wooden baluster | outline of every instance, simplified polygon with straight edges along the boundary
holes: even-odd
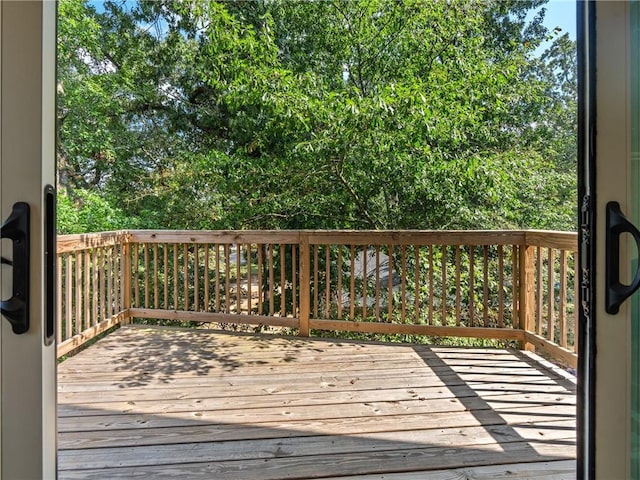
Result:
[[[128,313],[123,320],[123,323],[131,323],[132,319],[129,314],[129,311],[132,306],[132,284],[133,278],[132,255],[131,249],[132,245],[128,239],[123,243],[122,250],[122,256],[123,260],[122,267],[122,288],[123,292],[122,299],[122,310]]]
[[[483,310],[483,322],[485,327],[489,327],[489,277],[488,272],[489,268],[488,259],[488,246],[484,244],[483,249]]]
[[[179,267],[178,262],[179,254],[178,249],[179,247],[177,243],[173,243],[173,287],[174,309],[179,311]]]
[[[144,248],[143,252],[144,256],[144,307],[148,309],[150,304],[149,299],[150,294],[149,293],[149,257],[148,244],[145,243],[143,248]]]
[[[113,266],[114,272],[113,277],[114,287],[115,303],[114,301],[115,310],[114,314],[119,313],[123,310],[122,305],[122,298],[124,294],[122,290],[122,283],[123,271],[122,267],[124,263],[124,260],[122,255],[122,251],[124,247],[121,243],[113,247],[114,251]]]
[[[281,275],[280,282],[281,301],[280,310],[280,316],[285,318],[286,314],[286,253],[284,244],[280,244],[280,271]]]
[[[66,278],[63,278],[63,264],[66,260],[64,254],[58,254],[57,263],[57,276],[59,288],[57,290],[57,327],[57,343],[60,344],[63,340],[63,303],[62,299],[64,294],[66,294],[67,285],[66,284]]]
[[[109,318],[113,316],[113,270],[112,265],[113,261],[112,250],[113,249],[110,245],[104,248],[106,271],[106,318]]]
[[[298,293],[297,282],[297,249],[295,244],[291,244],[292,258],[292,310],[292,314],[294,317],[298,315],[297,310],[298,305],[297,304]]]
[[[188,243],[183,243],[183,284],[184,310],[186,311],[190,310],[189,280],[189,248]]]
[[[136,309],[141,307],[140,299],[139,270],[139,245],[135,243],[133,251],[133,257],[134,287],[134,300]],[[97,249],[94,249],[93,254],[93,264],[94,276],[93,291],[97,292],[97,278],[98,273],[97,256]],[[95,317],[97,317],[97,309],[96,307]]]
[[[460,326],[461,322],[461,250],[460,245],[456,245],[455,250],[455,260],[456,264],[455,268],[456,282],[456,326]]]
[[[114,294],[115,298],[114,303],[114,315],[118,314],[122,309],[122,298],[123,294],[122,289],[122,250],[123,246],[120,244],[116,244],[114,247],[114,264],[113,262],[114,270]]]
[[[441,261],[442,265],[442,305],[441,303],[442,313],[441,323],[444,327],[448,324],[447,319],[447,245],[442,245],[442,257]]]
[[[536,275],[536,332],[538,335],[542,335],[542,330],[543,320],[542,321],[543,308],[543,260],[542,249],[539,245],[536,249],[536,264],[537,268]]]
[[[73,306],[75,309],[73,327],[74,334],[79,334],[82,330],[82,295],[83,291],[82,284],[82,254],[78,251],[74,251],[74,289],[75,297]]]
[[[246,260],[247,282],[247,314],[250,315],[252,314],[252,255],[251,244],[246,244]]]
[[[475,326],[475,245],[470,245],[469,248],[469,326]]]
[[[342,286],[343,278],[343,253],[342,255],[343,246],[338,244],[337,271],[337,289],[338,293],[337,306],[337,316],[340,321],[342,319],[343,297],[343,284]]]
[[[326,319],[330,318],[330,289],[331,285],[330,254],[330,245],[326,245],[325,248],[325,309],[324,316]]]
[[[122,250],[122,245],[118,244],[114,246],[114,256],[113,260],[114,276],[114,316],[122,310],[121,306],[122,290],[121,280],[122,278],[121,270]]]
[[[168,251],[168,244],[164,242],[163,247],[163,291],[164,309],[167,310],[169,309],[169,274]]]
[[[107,319],[107,309],[106,304],[107,300],[106,289],[106,261],[107,261],[105,248],[101,247],[99,250],[98,262],[99,266],[99,271],[100,295],[99,299],[100,303],[100,317],[99,322],[103,321]]]
[[[229,243],[224,245],[225,267],[225,290],[224,294],[225,302],[225,311],[228,315],[231,311],[231,306],[230,283],[230,247]]]
[[[73,335],[72,323],[73,319],[72,301],[73,289],[72,258],[71,254],[66,255],[65,270],[65,297],[65,326],[66,334],[65,339],[70,339]]]
[[[117,243],[113,248],[113,271],[114,293],[114,316],[122,310],[121,305],[122,305],[121,300],[122,295],[121,282],[122,275],[121,274],[121,269],[122,253],[121,255],[122,245]]]
[[[401,323],[405,324],[406,314],[406,275],[407,271],[406,256],[406,245],[403,244],[401,247],[401,270],[402,268],[401,277]]]
[[[274,267],[274,263],[273,244],[269,244],[268,253],[268,261],[269,283],[268,287],[269,303],[269,315],[274,317],[275,311],[275,306],[274,302],[275,288]],[[316,318],[317,316],[317,309],[316,311]],[[316,252],[317,255],[317,249]]]
[[[153,244],[153,268],[154,276],[153,274],[154,300],[154,308],[159,310],[159,286],[158,279],[159,275],[158,256],[158,244]]]
[[[111,250],[112,246],[102,247],[104,265],[105,289],[105,313],[103,319],[104,320],[112,316],[113,304],[113,274]]]
[[[498,283],[499,281],[498,290],[498,300],[499,304],[498,317],[498,326],[503,329],[504,325],[504,283],[504,250],[502,245],[498,245],[498,276],[499,274]]]
[[[242,245],[240,244],[236,244],[236,314],[242,314],[242,308],[241,304],[242,302],[241,293],[242,289],[241,282],[241,267]]]
[[[193,244],[194,252],[194,311],[201,311],[200,306],[200,287],[199,282],[200,276],[199,269],[200,265],[199,244],[195,243]]]
[[[547,330],[547,339],[554,342],[555,309],[555,253],[554,249],[550,248],[548,250],[548,307]]]
[[[216,314],[220,312],[221,305],[220,294],[220,245],[215,243],[215,292],[214,297],[215,295],[215,308]]]
[[[99,265],[98,248],[94,248],[92,252],[92,307],[92,326],[99,324],[99,276],[100,272]],[[139,286],[136,277],[136,306],[139,306],[139,297],[138,288]],[[136,272],[137,270],[137,244],[136,246]]]
[[[519,273],[518,269],[519,261],[519,247],[513,244],[512,249],[512,328],[519,328],[519,318],[520,314],[519,301]]]
[[[351,258],[350,269],[350,320],[355,320],[355,246],[351,244],[350,249]]]
[[[209,313],[210,299],[210,256],[209,245],[207,242],[204,246],[204,311]]]
[[[375,317],[377,322],[381,321],[380,320],[380,246],[376,244],[375,249],[375,259],[376,263],[375,272]]]
[[[314,244],[313,249],[314,258],[313,261],[313,314],[314,318],[318,318],[319,305],[319,257],[318,259],[319,254],[318,252],[319,246]]]
[[[388,303],[387,307],[388,311],[387,313],[388,317],[387,320],[390,324],[393,320],[393,274],[394,270],[393,255],[394,246],[389,244],[388,251]]]
[[[120,270],[119,263],[120,255],[119,251],[121,247],[117,244],[112,247],[112,255],[113,295],[113,311],[112,315],[115,316],[120,310],[120,287],[119,283],[120,275]]]
[[[567,348],[567,320],[566,316],[567,298],[566,292],[567,284],[567,259],[566,250],[560,250],[560,287],[559,308],[558,312],[559,316],[559,324],[560,346]]]
[[[362,321],[366,321],[367,315],[368,288],[367,268],[368,250],[368,246],[364,245],[362,252]]]
[[[257,271],[258,281],[257,291],[258,297],[258,314],[262,315],[263,311],[263,279],[264,277],[263,260],[264,244],[259,244],[258,247]]]
[[[84,269],[83,292],[84,304],[83,323],[83,330],[90,328],[91,324],[91,256],[89,250],[84,250]]]
[[[429,245],[428,253],[429,257],[429,294],[428,317],[428,321],[429,325],[433,325],[434,301],[434,266],[433,245]]]
[[[414,323],[416,324],[420,323],[420,250],[418,245],[414,245],[414,264],[415,262],[414,277],[415,282],[414,289],[415,302]]]

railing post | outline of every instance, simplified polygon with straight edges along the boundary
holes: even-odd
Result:
[[[123,267],[121,271],[122,276],[121,280],[124,292],[122,310],[126,313],[121,324],[127,324],[131,323],[130,310],[132,304],[131,300],[132,280],[131,244],[128,232],[123,238],[122,254],[123,256]]]
[[[299,250],[300,274],[299,325],[299,336],[309,336],[310,330],[309,326],[310,312],[310,283],[311,279],[310,270],[310,257],[309,236],[307,232],[301,230],[299,240]]]
[[[533,332],[535,327],[535,262],[534,247],[524,244],[519,247],[519,325],[521,329],[529,332]],[[524,350],[534,350],[534,346],[526,341],[521,343],[520,348]]]

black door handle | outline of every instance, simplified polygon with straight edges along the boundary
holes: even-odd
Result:
[[[605,298],[606,306],[606,312],[610,314],[617,314],[619,310],[620,305],[640,287],[640,268],[637,269],[631,284],[627,285],[620,282],[620,237],[623,233],[627,233],[631,235],[636,243],[639,253],[640,251],[640,232],[622,213],[618,202],[609,202],[606,207],[606,268],[606,293]]]
[[[11,265],[13,269],[13,276],[12,295],[10,299],[5,301],[0,301],[0,313],[11,322],[13,333],[20,334],[27,332],[29,328],[29,292],[30,260],[30,238],[29,234],[30,222],[30,208],[28,204],[23,202],[14,203],[12,212],[9,217],[0,227],[0,238],[12,239],[13,257],[12,261],[3,258],[1,262]]]

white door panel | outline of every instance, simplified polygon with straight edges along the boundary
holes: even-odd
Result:
[[[618,201],[624,213],[630,211],[630,144],[629,36],[628,5],[625,1],[596,5],[597,24],[596,37],[597,84],[596,89],[597,103],[596,190],[597,194],[596,215],[598,232],[605,232],[606,204],[610,201]],[[596,323],[596,441],[608,439],[597,444],[595,462],[597,478],[622,479],[629,478],[629,397],[628,381],[630,374],[630,312],[628,302],[622,305],[618,314],[614,316],[606,313],[605,308],[605,265],[605,238],[603,234],[597,243],[596,259],[596,290],[599,295],[595,313]],[[629,264],[627,260],[622,262],[623,268]],[[623,250],[621,258],[627,258]]]
[[[29,330],[24,334],[15,334],[7,318],[0,318],[0,445],[1,479],[25,479],[56,478],[56,460],[55,345],[45,345],[44,334],[46,316],[44,261],[45,232],[43,226],[44,187],[55,182],[55,1],[14,2],[2,0],[0,7],[0,205],[2,221],[6,220],[16,202],[25,202],[30,206],[29,291]],[[12,276],[17,264],[14,258],[14,266],[2,266],[2,301],[7,300],[13,292]],[[12,244],[3,239],[2,256],[12,259]]]
[[[632,235],[620,231],[637,233],[632,224],[640,222],[640,164],[640,51],[640,6],[633,2],[581,2],[588,14],[581,18],[583,31],[581,59],[583,63],[581,92],[583,145],[583,193],[594,214],[587,229],[586,242],[592,246],[580,253],[590,257],[582,274],[583,282],[588,277],[587,288],[583,290],[583,319],[587,319],[582,334],[593,339],[592,348],[582,349],[581,372],[585,408],[581,423],[585,449],[581,449],[585,477],[609,480],[639,478],[634,462],[636,457],[633,420],[636,401],[633,386],[640,371],[637,359],[640,348],[638,341],[638,293],[634,294],[617,309],[606,303],[628,287],[638,268],[638,253]],[[611,202],[618,202],[621,211],[630,221],[613,228],[607,218]]]

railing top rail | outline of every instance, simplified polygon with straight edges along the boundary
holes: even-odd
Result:
[[[563,232],[555,231],[533,230],[525,231],[525,245],[546,247],[572,251],[574,252],[578,250],[578,236],[576,232]]]
[[[132,230],[73,235],[63,235],[58,237],[58,253],[63,253],[130,242],[145,243],[195,243],[246,244],[253,243],[298,244],[302,236],[307,236],[310,245],[342,244],[355,245],[528,245],[562,249],[573,251],[577,251],[577,233],[569,232],[534,230],[220,230],[216,231],[210,230],[193,231],[187,230]]]
[[[520,244],[524,242],[524,233],[520,231],[492,231],[470,230],[463,231],[453,230],[413,230],[379,231],[309,231],[309,244],[320,244],[387,245],[507,245]]]
[[[57,236],[57,254],[79,251],[82,250],[96,248],[121,244],[129,242],[129,231],[109,231],[107,232],[91,233],[83,234],[61,235]]]
[[[300,231],[294,230],[202,230],[195,231],[185,230],[133,230],[129,232],[131,242],[146,243],[210,243],[231,244],[238,243],[242,244],[255,243],[274,243],[295,244],[299,243],[300,237]]]

